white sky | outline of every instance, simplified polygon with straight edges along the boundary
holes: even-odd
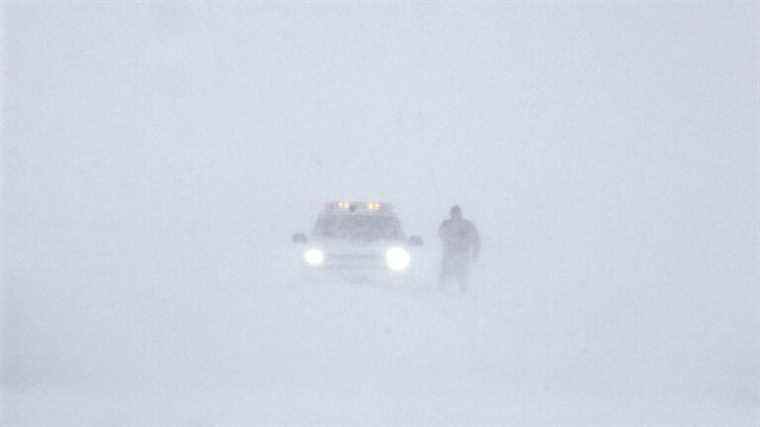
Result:
[[[264,260],[294,232],[308,230],[323,201],[344,198],[387,200],[396,204],[409,234],[420,234],[433,246],[436,226],[454,202],[479,225],[492,258],[505,257],[504,271],[517,267],[534,285],[565,290],[567,284],[586,283],[616,310],[625,303],[668,295],[654,319],[711,325],[713,321],[734,332],[731,342],[704,340],[702,349],[723,348],[716,360],[730,360],[737,354],[756,361],[758,316],[757,186],[759,86],[757,2],[667,3],[432,3],[428,4],[320,2],[306,4],[219,2],[124,4],[9,1],[4,4],[3,38],[3,216],[4,284],[9,295],[27,302],[5,317],[17,332],[9,341],[9,348],[49,338],[48,333],[20,326],[43,296],[79,304],[75,286],[115,275],[123,285],[155,286],[151,278],[183,277],[228,261],[231,269],[251,253]],[[148,265],[151,272],[125,279],[131,270]],[[62,313],[46,313],[43,319],[53,325]],[[757,363],[745,362],[744,368],[757,374]]]

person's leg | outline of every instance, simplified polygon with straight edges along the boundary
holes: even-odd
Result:
[[[467,292],[469,287],[469,266],[467,260],[463,260],[459,266],[457,273],[457,279],[459,286],[461,292]]]

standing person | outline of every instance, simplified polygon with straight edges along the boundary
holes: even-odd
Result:
[[[478,231],[472,222],[463,218],[461,207],[453,206],[450,210],[450,218],[446,220],[440,225],[438,233],[443,245],[443,255],[439,281],[439,286],[442,288],[450,278],[455,277],[461,290],[466,292],[468,284],[470,269],[470,264],[478,259],[481,247]]]

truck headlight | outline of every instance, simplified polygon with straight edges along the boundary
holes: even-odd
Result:
[[[320,266],[324,263],[325,259],[325,255],[323,251],[315,248],[312,248],[305,251],[303,256],[305,263],[311,266]]]
[[[387,267],[394,271],[400,271],[404,270],[409,267],[411,259],[410,253],[406,249],[399,247],[392,247],[387,250],[385,255],[386,263]]]

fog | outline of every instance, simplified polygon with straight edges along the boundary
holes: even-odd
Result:
[[[760,424],[760,340],[757,164],[760,102],[757,3],[559,3],[229,2],[74,3],[8,1],[2,8],[2,258],[1,425],[13,426],[464,425],[699,425],[752,426]],[[407,233],[423,236],[426,273],[414,287],[307,282],[298,273],[299,248],[289,242],[293,232],[309,232],[325,201],[374,200],[393,203]],[[484,249],[467,294],[435,289],[440,246],[435,232],[454,203],[479,227]]]

